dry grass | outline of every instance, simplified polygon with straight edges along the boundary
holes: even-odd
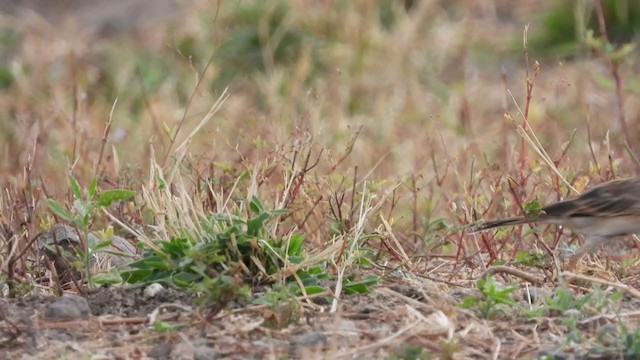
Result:
[[[532,353],[564,336],[560,326],[547,318],[544,331],[513,319],[488,323],[458,306],[454,288],[474,288],[473,281],[495,264],[513,261],[520,250],[551,255],[565,244],[582,241],[579,237],[551,226],[530,231],[527,226],[476,235],[465,234],[464,227],[477,220],[522,213],[525,203],[535,200],[544,203],[563,199],[593,184],[634,174],[637,166],[630,154],[640,151],[636,143],[625,144],[640,135],[636,60],[630,56],[612,67],[603,54],[588,54],[565,61],[542,56],[522,47],[524,25],[530,21],[529,36],[541,30],[528,8],[482,5],[466,6],[464,2],[417,1],[409,13],[389,2],[395,21],[388,27],[379,20],[381,7],[367,1],[292,1],[280,22],[269,22],[283,10],[276,1],[261,6],[246,1],[190,5],[173,21],[155,24],[136,33],[120,33],[104,39],[68,23],[55,27],[33,14],[22,19],[0,18],[3,39],[0,66],[10,70],[14,82],[0,93],[0,245],[2,271],[21,281],[31,281],[30,240],[54,220],[43,199],[51,197],[69,205],[74,202],[67,178],[70,172],[84,185],[97,178],[100,189],[125,188],[137,191],[136,200],[108,210],[92,222],[92,229],[103,229],[111,224],[152,248],[158,240],[189,233],[196,239],[207,235],[200,221],[210,212],[233,214],[248,212],[247,204],[255,194],[270,208],[289,208],[293,213],[275,222],[269,232],[285,238],[298,231],[305,235],[306,262],[298,265],[281,258],[285,265],[271,280],[282,280],[306,265],[327,263],[338,280],[349,273],[375,273],[385,277],[400,269],[408,279],[385,280],[373,299],[385,295],[406,307],[397,313],[400,325],[348,351],[329,349],[344,358],[360,354],[387,355],[402,343],[418,345],[440,356],[509,357]],[[606,252],[586,258],[581,271],[594,272],[602,264],[601,275],[618,283],[632,264],[605,266]],[[523,269],[550,288],[558,284],[562,262]],[[393,282],[407,283],[429,297],[447,300],[422,302],[388,292]],[[331,313],[353,303],[336,282]],[[374,267],[362,266],[358,261],[366,250],[373,254]],[[257,39],[243,38],[252,27],[254,19]],[[499,277],[503,283],[517,279],[504,273]],[[545,9],[545,2],[535,2],[534,9]]]

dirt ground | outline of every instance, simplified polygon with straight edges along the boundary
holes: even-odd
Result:
[[[328,312],[330,304],[322,298],[304,302],[302,308],[272,308],[248,304],[231,304],[228,308],[209,319],[190,295],[166,288],[152,298],[144,297],[142,288],[101,287],[93,290],[85,297],[91,310],[90,317],[68,321],[51,321],[43,318],[43,308],[55,298],[34,295],[17,299],[5,299],[1,306],[6,317],[0,329],[0,357],[40,359],[58,358],[91,359],[252,359],[275,358],[429,358],[478,359],[497,358],[539,358],[544,355],[552,355],[557,359],[608,359],[612,354],[603,352],[597,347],[567,343],[566,327],[561,318],[540,318],[530,321],[522,317],[492,321],[478,318],[470,311],[457,306],[465,297],[478,294],[471,283],[457,286],[425,280],[410,280],[395,273],[368,294],[344,296],[336,313]],[[617,338],[616,316],[602,315],[580,320],[579,328],[585,333],[592,333],[602,342],[603,337]],[[627,294],[622,299],[619,314],[629,314],[623,321],[629,325],[637,323],[638,298]],[[430,350],[430,354],[418,357],[410,352],[413,347]],[[524,306],[526,297],[524,289],[514,297]],[[286,318],[290,320],[286,326],[278,326],[278,321]]]
[[[367,354],[377,358],[388,355],[388,349],[400,348],[406,345],[395,340],[414,333],[410,342],[420,345],[433,344],[435,339],[448,337],[447,323],[434,315],[429,319],[436,327],[415,326],[416,321],[422,323],[424,310],[428,309],[436,315],[434,304],[465,296],[469,292],[461,288],[453,290],[451,299],[441,299],[441,292],[426,293],[426,288],[418,288],[399,278],[387,287],[381,287],[367,295],[345,296],[339,311],[335,313],[317,310],[328,309],[328,303],[321,301],[309,302],[293,316],[295,322],[283,328],[271,325],[270,319],[280,316],[260,306],[237,306],[221,313],[207,321],[194,305],[193,297],[175,290],[165,289],[156,297],[148,299],[142,295],[143,288],[97,288],[86,297],[91,309],[91,316],[86,319],[63,322],[43,320],[43,307],[54,298],[34,295],[17,299],[7,299],[4,305],[9,315],[6,324],[2,328],[3,339],[0,352],[1,358],[16,358],[25,357],[37,359],[49,358],[53,353],[58,358],[108,358],[207,359],[220,358],[243,359],[280,358],[325,358],[331,356],[346,358]],[[178,330],[158,331],[149,323],[152,316],[174,326]],[[160,307],[167,307],[167,311],[157,315],[151,315]],[[452,301],[450,310],[454,313],[458,311]],[[167,304],[181,305],[173,308]],[[481,359],[487,355],[478,354]]]

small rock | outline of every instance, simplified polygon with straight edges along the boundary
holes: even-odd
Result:
[[[173,348],[172,344],[168,343],[163,343],[159,344],[149,351],[148,356],[155,359],[168,359],[173,349]]]
[[[212,360],[216,359],[218,355],[216,351],[213,349],[207,346],[198,346],[194,348],[194,353],[193,358],[196,360]]]
[[[153,283],[146,287],[143,291],[143,295],[145,298],[149,298],[157,296],[164,288],[161,284],[157,283]]]
[[[87,318],[90,314],[90,308],[87,301],[84,298],[77,295],[66,295],[55,300],[45,306],[44,314],[44,318],[48,320],[73,320],[81,318]]]
[[[57,274],[63,283],[82,279],[82,273],[73,267],[72,263],[77,257],[78,250],[84,250],[83,243],[80,238],[78,230],[70,225],[60,223],[56,223],[48,230],[40,234],[37,241],[39,249],[45,253],[50,261],[54,264]],[[98,251],[91,259],[92,265],[99,265],[101,269],[109,267],[114,267],[120,269],[125,269],[133,260],[138,252],[135,245],[126,239],[112,234],[108,239],[104,239],[97,233],[89,233],[90,243],[100,244],[106,240],[110,240],[111,244],[103,251]]]
[[[572,318],[576,319],[580,319],[584,317],[584,315],[580,310],[574,309],[568,309],[563,312],[563,316],[571,317]]]
[[[296,336],[292,339],[291,344],[296,347],[302,347],[306,348],[319,346],[326,345],[328,341],[328,336],[323,332],[315,331],[312,331],[302,334]]]
[[[101,252],[97,254],[97,259],[100,264],[104,264],[106,261],[111,266],[120,269],[126,268],[133,260],[132,260],[136,255],[136,247],[128,240],[116,235],[111,235],[109,239],[111,243],[108,248],[110,252]],[[90,233],[89,236],[94,242],[99,243],[105,240],[94,233]]]

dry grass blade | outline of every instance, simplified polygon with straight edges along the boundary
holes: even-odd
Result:
[[[561,173],[549,156],[533,131],[527,120],[524,116],[524,114],[518,105],[510,90],[508,92],[518,110],[518,112],[523,118],[524,123],[527,124],[527,130],[520,124],[508,113],[504,116],[515,125],[518,133],[534,150],[544,162],[574,193],[578,194],[579,192],[576,188],[571,185]]]

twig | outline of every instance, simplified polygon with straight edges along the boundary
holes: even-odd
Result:
[[[114,112],[118,101],[117,97],[112,106],[105,128],[103,132],[103,136],[101,140],[101,145],[98,159],[94,167],[93,172],[93,177],[96,178],[98,170],[103,159],[104,151],[112,125]]]
[[[531,283],[537,286],[541,286],[544,282],[544,280],[536,277],[526,272],[507,266],[498,265],[496,266],[492,266],[488,268],[481,274],[479,278],[483,278],[489,275],[496,273],[504,273],[518,277]]]
[[[566,271],[561,272],[561,276],[570,280],[580,280],[592,282],[614,287],[615,288],[624,291],[633,296],[640,299],[640,291],[628,285],[617,282],[612,282],[594,277],[589,276],[570,272]]]

